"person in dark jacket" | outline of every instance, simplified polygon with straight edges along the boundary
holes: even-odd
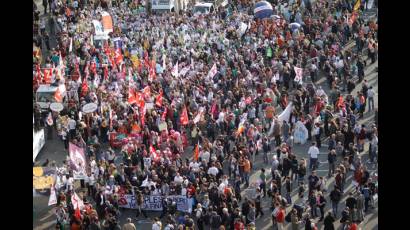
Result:
[[[334,227],[335,218],[333,217],[331,212],[328,212],[327,216],[324,219],[324,230],[332,230],[336,229]]]
[[[210,219],[211,229],[214,230],[218,230],[222,223],[222,219],[220,215],[215,211],[212,211]]]
[[[357,201],[355,197],[353,197],[353,192],[351,192],[350,191],[349,196],[346,200],[346,206],[350,208],[348,209],[352,209],[351,210],[356,207],[356,205]]]
[[[324,218],[324,209],[326,205],[327,202],[322,192],[320,191],[319,190],[317,197],[317,206],[318,206],[320,210],[321,216],[319,221],[322,221]]]
[[[338,187],[336,185],[332,191],[331,191],[330,195],[330,199],[332,203],[333,216],[336,217],[337,217],[338,213],[338,205],[341,199],[342,194]]]
[[[333,176],[335,173],[335,167],[337,155],[336,156],[336,151],[333,149],[329,152],[328,157],[328,161],[329,165],[328,176],[329,178]]]

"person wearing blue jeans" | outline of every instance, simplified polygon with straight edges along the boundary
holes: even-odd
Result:
[[[317,168],[318,156],[320,152],[319,151],[318,147],[316,147],[316,143],[314,141],[308,151],[308,155],[310,156],[310,160],[309,169],[314,170]]]
[[[330,194],[330,198],[332,206],[333,215],[336,217],[337,217],[338,211],[338,205],[341,199],[341,197],[342,195],[340,190],[335,186],[333,190],[332,190]]]
[[[368,106],[369,104],[368,109],[368,111],[370,111],[374,110],[375,106],[374,108],[374,97],[375,93],[372,86],[371,85],[367,92]]]

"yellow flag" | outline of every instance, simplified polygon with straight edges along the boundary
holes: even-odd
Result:
[[[353,10],[356,11],[360,8],[361,2],[361,0],[357,0],[354,6]]]

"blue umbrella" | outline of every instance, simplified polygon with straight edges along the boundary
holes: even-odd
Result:
[[[254,13],[255,17],[259,19],[268,18],[273,14],[273,8],[271,4],[269,2],[265,1],[261,1],[255,4]]]

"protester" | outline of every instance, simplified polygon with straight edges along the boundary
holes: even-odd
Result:
[[[377,25],[366,33],[370,44],[362,44],[365,38],[362,29],[366,23],[359,14],[354,21],[352,7],[342,7],[341,2],[305,1],[278,1],[273,11],[280,18],[256,19],[252,14],[254,3],[233,0],[227,6],[207,15],[193,15],[189,12],[164,13],[160,15],[142,12],[141,8],[151,2],[120,1],[64,2],[43,1],[44,13],[50,12],[51,31],[42,26],[34,35],[42,40],[41,47],[45,60],[35,57],[34,74],[35,89],[42,84],[52,84],[65,89],[63,100],[55,97],[65,107],[58,115],[60,136],[70,156],[65,165],[67,172],[58,174],[57,194],[64,193],[63,206],[59,208],[59,225],[70,224],[74,229],[89,223],[115,229],[122,224],[124,229],[136,229],[132,222],[119,223],[120,208],[131,208],[136,216],[151,217],[144,204],[148,197],[161,197],[157,204],[162,212],[153,222],[153,229],[199,228],[234,229],[255,228],[259,216],[264,214],[265,203],[273,204],[272,225],[280,229],[285,226],[286,206],[293,203],[291,195],[293,189],[298,189],[300,198],[304,193],[304,183],[308,185],[308,196],[313,218],[317,215],[316,206],[320,209],[323,221],[327,182],[316,174],[322,143],[329,143],[329,177],[336,173],[335,179],[338,190],[331,195],[332,206],[335,218],[347,176],[345,170],[350,168],[356,158],[348,146],[351,142],[361,153],[364,149],[366,128],[360,129],[354,141],[353,131],[356,124],[360,126],[367,102],[372,112],[376,94],[371,87],[365,92],[349,99],[337,89],[342,87],[351,93],[355,87],[355,76],[361,83],[365,76],[366,61],[361,53],[367,48],[372,64],[377,58]],[[306,141],[315,138],[308,151],[311,174],[306,178],[307,161],[295,155],[298,122],[308,130],[304,134]],[[103,21],[104,10],[112,17],[113,27],[108,39],[99,40],[92,20]],[[74,185],[74,180],[82,181],[86,188],[80,199],[92,200],[88,210],[72,201],[78,192]],[[359,187],[365,199],[363,212],[367,212],[371,205],[370,184],[360,182]],[[72,165],[73,148],[83,151],[86,164],[74,169]],[[328,97],[322,87],[317,84],[324,73],[335,93]],[[271,167],[271,175],[265,175],[265,170],[254,167],[258,160]],[[374,133],[372,140],[372,163],[377,157],[377,137]],[[351,51],[344,51],[343,47],[355,37],[357,46]],[[345,153],[349,167],[340,166],[337,157]],[[175,196],[190,204],[183,211],[176,203]],[[301,224],[302,217],[291,217],[293,229]],[[91,112],[84,111],[84,106],[94,103],[97,108]],[[240,193],[245,191],[258,191],[254,198]],[[252,173],[259,173],[256,186],[251,179]],[[81,168],[86,172],[80,179],[76,174]],[[293,186],[293,175],[297,175],[298,186]],[[293,30],[291,23],[296,21],[301,25]],[[238,30],[242,22],[247,26],[245,31]],[[53,126],[49,124],[48,137],[52,136]],[[309,220],[308,228],[318,228]],[[131,207],[130,196],[135,200],[135,206]],[[351,119],[356,114],[360,115],[357,120]]]

